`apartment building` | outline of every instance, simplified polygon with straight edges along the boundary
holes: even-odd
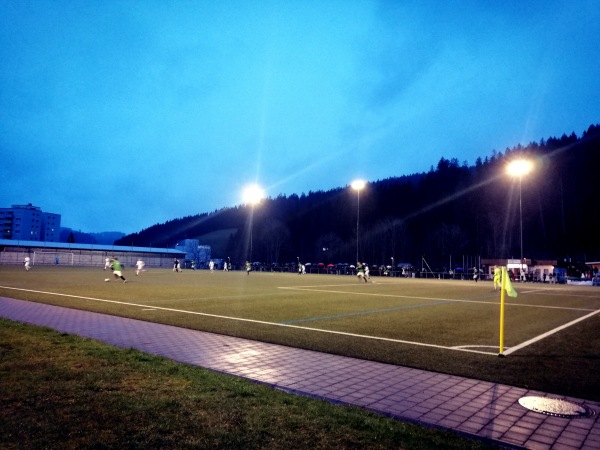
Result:
[[[59,242],[60,232],[61,214],[43,212],[40,207],[34,206],[31,203],[26,205],[13,205],[9,208],[0,208],[0,230],[2,239],[35,241],[54,242]]]

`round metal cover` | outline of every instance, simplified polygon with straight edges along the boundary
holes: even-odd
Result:
[[[572,402],[559,399],[535,396],[528,396],[519,399],[519,404],[524,407],[539,413],[555,416],[568,418],[577,417],[582,417],[592,415],[592,411],[585,407]]]

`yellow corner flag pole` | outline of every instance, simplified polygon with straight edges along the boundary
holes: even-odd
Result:
[[[501,293],[500,298],[500,337],[499,352],[499,356],[503,356],[504,348],[504,318],[505,296],[505,289],[507,276],[507,272],[506,267],[502,267],[501,284],[501,290],[500,288]]]
[[[505,316],[504,312],[505,304],[505,295],[512,297],[517,297],[518,293],[516,292],[508,275],[506,267],[502,267],[501,280],[501,287],[500,310],[500,343],[499,356],[504,356],[504,330]]]

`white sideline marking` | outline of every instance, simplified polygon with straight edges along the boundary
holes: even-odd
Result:
[[[395,339],[344,332],[328,330],[285,324],[233,317],[190,311],[161,307],[156,307],[126,302],[88,297],[74,295],[10,287],[0,286],[2,288],[26,292],[38,293],[65,297],[82,299],[117,304],[145,308],[150,308],[157,310],[176,312],[223,319],[254,323],[281,327],[315,331],[324,333],[354,337],[398,343],[448,350],[475,353],[497,356],[497,353],[485,352],[461,348],[452,347]]]
[[[332,334],[398,343],[427,347],[497,356],[497,353],[472,350],[463,346],[455,346],[451,347],[431,344],[366,335],[307,327],[248,319],[169,308],[103,299],[66,294],[41,291],[10,287],[0,286],[2,288],[13,290],[89,300],[123,305],[140,307],[144,310],[160,310],[231,320],[268,325],[306,330]],[[511,347],[503,353],[505,356],[580,322],[600,313],[600,310],[595,310],[580,308],[567,308],[550,306],[530,305],[523,305],[511,303],[506,303],[506,305],[556,309],[582,311],[593,311],[588,314],[515,346]],[[495,303],[481,301],[444,299],[425,297],[419,297],[385,294],[379,294],[358,292],[330,291],[303,287],[278,287],[283,289],[343,294],[364,295],[431,300],[446,300],[450,302],[477,303],[495,305]]]
[[[468,346],[462,345],[464,346],[457,346],[451,347],[452,349],[459,350],[488,355],[496,355],[499,353],[495,352],[487,352],[483,351],[473,350],[473,348],[489,348],[498,349],[498,346],[484,345],[474,345]]]
[[[434,297],[430,297],[410,296],[394,294],[385,294],[358,292],[336,291],[331,290],[315,289],[309,286],[310,287],[277,287],[280,289],[327,293],[340,294],[383,297],[400,298],[423,300],[440,301],[463,303],[486,304],[484,305],[498,306],[498,303],[491,301],[453,299]],[[505,305],[524,307],[528,307],[550,309],[555,309],[571,311],[595,311],[594,309],[586,308],[579,308],[555,306],[518,304],[518,303],[505,302]]]
[[[587,319],[591,317],[600,312],[600,310],[596,310],[591,313],[560,326],[540,335],[522,343],[515,346],[504,352],[504,355],[508,355],[518,350],[530,345],[543,339],[562,330],[567,328],[579,322]]]

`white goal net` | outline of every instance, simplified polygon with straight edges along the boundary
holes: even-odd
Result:
[[[74,253],[64,252],[43,252],[37,251],[33,253],[33,258],[32,265],[48,265],[52,264],[56,265],[60,264],[73,265],[74,263]]]

